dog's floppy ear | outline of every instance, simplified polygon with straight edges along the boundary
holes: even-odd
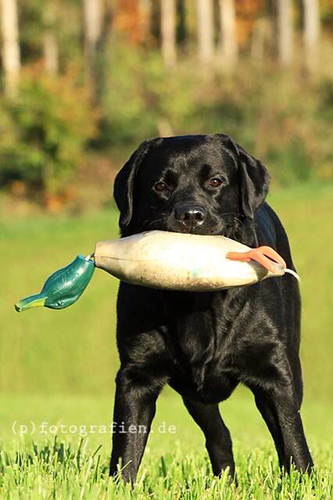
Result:
[[[253,219],[255,213],[264,201],[268,191],[270,177],[266,168],[259,160],[250,155],[242,148],[236,144],[234,144],[237,154],[238,163],[241,201],[243,212],[246,217]]]
[[[144,141],[134,153],[130,157],[116,176],[114,184],[114,192],[113,192],[115,201],[120,212],[119,223],[120,228],[122,229],[128,226],[132,218],[133,210],[133,202],[135,178],[144,157],[148,149],[148,141]]]

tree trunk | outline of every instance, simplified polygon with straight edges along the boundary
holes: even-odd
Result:
[[[55,28],[56,16],[55,10],[53,4],[49,2],[45,7],[44,20],[45,26],[43,38],[44,58],[46,71],[52,75],[57,75],[59,68],[59,55],[58,42],[56,34],[56,26]]]
[[[315,69],[318,53],[318,45],[320,30],[320,21],[319,4],[318,0],[303,0],[303,33],[305,53],[305,63],[307,70],[312,71]]]
[[[4,90],[6,95],[10,97],[16,97],[19,80],[20,64],[20,54],[18,24],[18,16],[16,0],[1,0],[2,42],[2,53],[4,76]]]
[[[139,11],[141,30],[141,38],[144,43],[149,43],[151,35],[151,28],[152,6],[152,0],[139,0]]]
[[[161,0],[161,30],[162,52],[163,58],[166,66],[170,67],[174,67],[176,62],[176,9],[175,0]]]
[[[211,62],[213,57],[214,49],[214,36],[213,13],[213,5],[212,0],[196,0],[197,8],[197,25],[198,47],[198,57],[201,62],[206,64]]]
[[[278,0],[277,9],[277,20],[278,42],[278,54],[279,60],[282,65],[286,66],[290,64],[292,59],[293,46],[292,33],[292,11],[291,0]]]
[[[237,61],[238,53],[238,49],[236,31],[236,16],[234,0],[219,0],[220,18],[220,50],[223,61],[226,67],[232,69]]]
[[[88,80],[95,86],[97,77],[96,72],[96,60],[98,44],[102,36],[103,20],[104,10],[102,0],[83,0],[84,12],[84,33],[85,53],[86,75]]]

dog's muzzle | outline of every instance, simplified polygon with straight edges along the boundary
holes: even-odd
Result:
[[[199,205],[185,204],[175,208],[174,213],[174,217],[177,222],[181,224],[187,228],[191,229],[202,225],[206,218],[207,213],[205,209]]]

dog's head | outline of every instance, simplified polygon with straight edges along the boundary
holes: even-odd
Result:
[[[177,232],[203,234],[218,234],[233,237],[246,222],[251,222],[256,211],[263,202],[268,191],[269,177],[266,169],[262,163],[247,153],[226,135],[216,134],[171,137],[151,139],[142,143],[125,164],[116,177],[114,188],[114,197],[120,212],[119,223],[122,237],[144,231],[156,229]]]

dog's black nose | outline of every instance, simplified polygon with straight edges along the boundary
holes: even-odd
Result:
[[[204,208],[200,206],[196,205],[183,205],[175,208],[175,216],[176,220],[187,226],[192,227],[200,226],[204,221],[206,216],[206,212]]]

